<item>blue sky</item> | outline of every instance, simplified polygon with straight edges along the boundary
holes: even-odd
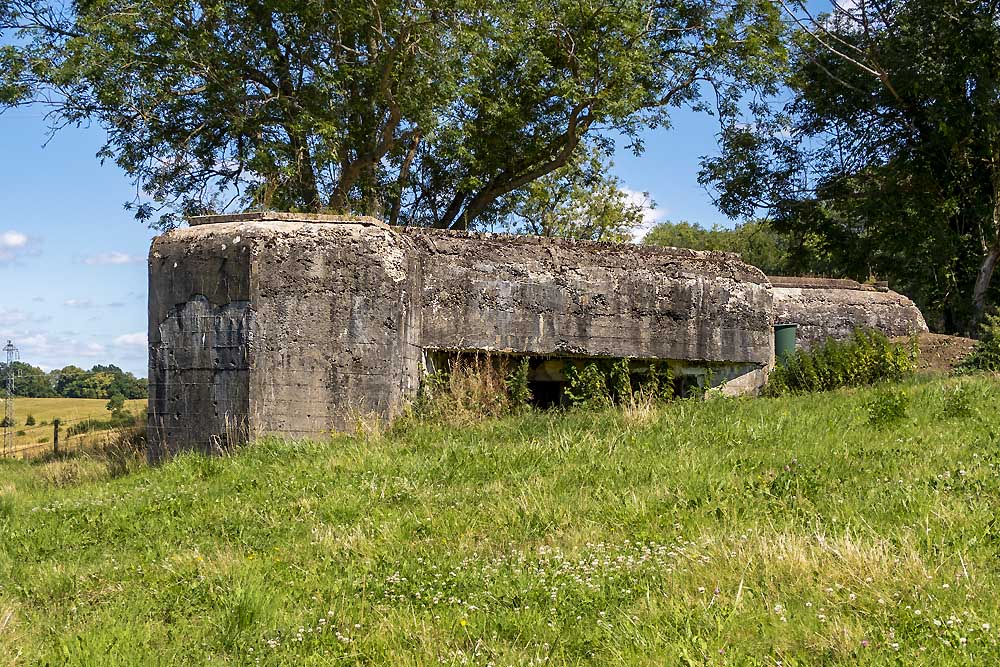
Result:
[[[146,254],[154,233],[136,222],[122,206],[135,195],[127,177],[113,164],[101,165],[94,156],[102,144],[103,134],[98,128],[65,128],[43,147],[48,134],[40,108],[14,109],[0,116],[0,342],[10,339],[20,348],[21,360],[50,370],[72,364],[88,368],[97,363],[114,363],[141,376],[146,376]],[[638,159],[622,148],[615,157],[615,169],[629,191],[649,192],[658,207],[648,215],[650,222],[666,219],[729,225],[696,181],[699,157],[715,151],[716,120],[708,116],[678,111],[672,130],[653,131],[646,139],[646,153]]]

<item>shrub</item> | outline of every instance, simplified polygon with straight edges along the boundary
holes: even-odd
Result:
[[[659,402],[671,400],[674,396],[674,378],[669,366],[654,361],[644,370],[633,372],[631,362],[627,357],[615,360],[598,360],[588,362],[581,367],[568,360],[563,371],[567,380],[565,395],[571,405],[622,405],[637,402]]]
[[[34,416],[29,414],[25,422],[25,425],[31,427],[29,426],[34,426],[36,423]]]
[[[798,350],[786,357],[784,363],[774,369],[764,390],[765,395],[776,396],[791,392],[814,392],[831,390],[841,387],[870,385],[881,381],[897,381],[911,374],[915,369],[917,350],[915,339],[909,346],[892,343],[883,333],[871,330],[856,330],[850,339],[843,341],[828,339],[820,345],[810,350]]]
[[[985,320],[980,326],[980,337],[972,351],[959,365],[956,369],[957,374],[965,374],[978,371],[995,373],[1000,371],[1000,313],[986,314]]]
[[[16,436],[21,437],[26,436],[26,431],[24,430],[17,430],[16,432]]]
[[[532,395],[529,383],[530,375],[530,364],[528,358],[522,358],[518,365],[508,376],[505,382],[512,406],[517,407],[529,406],[532,400]]]
[[[593,405],[603,405],[611,403],[611,396],[608,385],[608,374],[596,362],[586,363],[580,371],[572,362],[567,362],[564,372],[568,381],[568,385],[565,390],[565,394],[570,403],[576,405],[584,404]]]
[[[909,396],[902,390],[882,389],[867,403],[868,421],[872,426],[881,427],[892,425],[900,421],[906,417],[909,404]]]

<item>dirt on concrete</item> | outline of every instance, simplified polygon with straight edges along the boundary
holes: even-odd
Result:
[[[976,342],[974,339],[957,336],[931,333],[921,333],[917,336],[918,340],[919,355],[917,367],[921,371],[950,372],[971,352]],[[892,340],[899,342],[907,342],[909,337],[899,337]]]

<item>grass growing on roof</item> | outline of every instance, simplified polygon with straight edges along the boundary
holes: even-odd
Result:
[[[0,664],[107,665],[382,665],[589,665],[994,664],[1000,659],[1000,526],[994,517],[1000,491],[1000,386],[988,377],[908,382],[906,414],[887,425],[871,423],[869,411],[883,389],[860,389],[776,399],[681,401],[657,408],[522,414],[459,427],[414,422],[387,433],[320,443],[263,441],[229,458],[185,457],[109,481],[100,463],[81,458],[75,483],[54,484],[48,464],[0,463]]]

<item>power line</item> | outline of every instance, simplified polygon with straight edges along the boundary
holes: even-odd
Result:
[[[14,421],[15,417],[14,404],[14,383],[15,375],[13,362],[19,359],[18,349],[13,345],[12,341],[8,340],[7,345],[3,348],[6,353],[7,364],[6,368],[7,372],[6,385],[4,432],[4,454],[13,451],[15,430]]]

